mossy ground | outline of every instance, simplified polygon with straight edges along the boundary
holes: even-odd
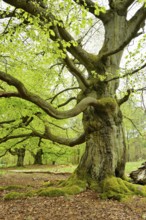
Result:
[[[4,199],[7,200],[24,198],[37,196],[41,196],[56,197],[61,196],[74,195],[87,190],[85,189],[91,189],[100,194],[101,198],[106,199],[114,199],[119,200],[119,201],[128,199],[132,196],[135,195],[146,196],[146,186],[136,185],[128,182],[128,181],[117,178],[112,176],[105,179],[99,183],[98,183],[90,178],[79,179],[75,173],[68,179],[63,181],[58,181],[50,182],[44,185],[38,190],[30,190],[30,187],[24,189],[26,190],[21,192],[21,188],[23,191],[23,187],[19,186],[13,186],[1,187],[0,190],[10,190],[12,191],[6,194],[5,193]]]

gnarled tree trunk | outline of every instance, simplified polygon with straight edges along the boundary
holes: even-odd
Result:
[[[80,176],[87,176],[91,177],[95,180],[99,181],[110,175],[119,177],[123,177],[124,173],[126,158],[126,148],[123,130],[122,125],[122,115],[116,103],[114,104],[116,109],[111,109],[107,107],[108,103],[112,101],[108,99],[104,109],[100,111],[96,111],[96,109],[89,107],[84,113],[83,118],[83,122],[86,135],[86,149],[84,154],[81,160],[76,173]]]
[[[126,147],[124,133],[122,123],[122,113],[120,110],[120,105],[117,100],[116,95],[116,91],[119,85],[119,80],[110,80],[111,75],[115,77],[118,71],[123,51],[122,48],[119,52],[108,57],[107,57],[98,63],[96,68],[97,76],[93,81],[92,87],[88,88],[83,95],[95,97],[96,99],[101,101],[102,105],[102,109],[96,109],[96,107],[88,107],[88,109],[83,112],[83,124],[86,137],[86,149],[84,154],[77,169],[77,174],[80,176],[84,175],[85,176],[87,175],[93,179],[99,181],[105,178],[110,175],[118,177],[123,177],[124,173],[125,166],[126,160]],[[126,18],[115,13],[112,20],[104,24],[105,30],[105,38],[103,46],[99,54],[105,53],[119,47],[119,44],[123,45],[123,40],[126,35]],[[107,80],[103,81],[98,75],[99,74]],[[90,77],[93,79],[93,76]]]

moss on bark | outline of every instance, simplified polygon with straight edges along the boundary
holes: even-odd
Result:
[[[101,198],[106,199],[115,199],[120,201],[124,199],[126,199],[134,195],[137,195],[146,196],[146,186],[136,185],[128,182],[120,178],[117,178],[113,176],[112,176],[104,179],[100,184],[101,194]]]

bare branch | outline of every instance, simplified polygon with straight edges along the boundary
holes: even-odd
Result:
[[[9,153],[9,149],[11,148],[7,149],[6,149],[4,153],[0,155],[0,158],[6,155],[7,153],[8,151]]]
[[[125,77],[133,75],[146,67],[146,63],[144,64],[140,67],[134,70],[135,71],[128,72],[122,76],[117,76],[105,81],[106,82],[108,82],[122,78],[126,78]]]
[[[57,106],[58,108],[62,107],[66,105],[73,100],[74,100],[78,99],[76,97],[72,97],[70,98],[65,102]]]
[[[132,89],[134,88],[130,89],[129,90],[128,88],[127,93],[124,97],[119,100],[118,99],[118,104],[121,105],[125,102],[128,101],[129,98],[131,93],[138,92],[138,91],[142,91],[146,90],[146,87],[144,87],[137,89]]]
[[[138,132],[141,136],[143,136],[139,129],[138,129],[136,125],[131,118],[128,117],[124,115],[124,118],[128,119],[132,124],[134,127]]]
[[[74,87],[70,88],[67,88],[59,92],[52,98],[49,99],[51,99],[51,103],[53,103],[54,100],[61,94],[67,91],[72,90],[81,89],[78,87]]]
[[[0,139],[0,144],[12,139],[20,138],[27,137],[33,137],[34,135],[34,133],[32,132],[30,133],[23,134],[13,135],[9,135],[11,136],[6,135],[5,137],[1,138]]]
[[[142,91],[142,93],[145,89],[146,91],[146,86],[135,90],[135,92]]]
[[[87,87],[89,87],[89,83],[88,82],[83,75],[81,71],[77,68],[72,60],[67,56],[66,55],[65,62],[66,63],[68,70],[69,70],[71,74],[75,76],[78,82],[81,89],[83,90]]]
[[[5,124],[9,124],[15,122],[17,120],[9,120],[5,121],[1,121],[0,124],[1,125]]]
[[[128,100],[131,93],[135,91],[133,89],[129,89],[128,88],[127,93],[124,97],[119,100],[118,99],[118,104],[121,105],[127,101]]]

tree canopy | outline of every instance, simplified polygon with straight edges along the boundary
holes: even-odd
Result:
[[[108,175],[112,175],[118,177],[123,177],[126,157],[126,148],[121,105],[136,93],[141,93],[144,101],[144,92],[146,88],[144,82],[145,76],[144,72],[146,65],[145,59],[146,55],[144,46],[146,42],[145,26],[146,12],[145,1],[124,0],[122,1],[109,0],[105,1],[77,0],[67,0],[63,1],[49,0],[1,0],[0,20],[1,24],[1,30],[0,41],[1,45],[0,64],[0,92],[1,116],[0,127],[1,131],[0,144],[8,143],[7,149],[13,143],[15,146],[32,138],[46,139],[59,144],[72,147],[86,142],[86,147],[85,152],[78,167],[76,172],[78,176],[88,176],[97,181],[101,181]],[[132,47],[130,42],[135,42]],[[129,53],[123,50],[127,48]]]

